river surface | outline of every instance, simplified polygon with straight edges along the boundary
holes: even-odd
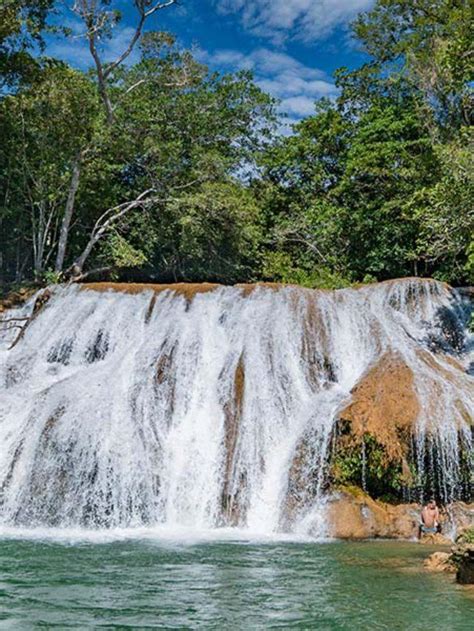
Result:
[[[221,539],[181,537],[177,540],[144,532],[140,538],[130,538],[126,534],[95,535],[85,539],[81,534],[0,532],[0,629],[69,628],[143,629],[148,628],[177,629],[269,629],[273,628],[347,630],[362,629],[419,630],[430,629],[455,630],[472,629],[474,621],[474,592],[456,584],[451,576],[429,573],[423,569],[423,559],[432,551],[428,547],[410,543],[390,542],[345,543],[339,542],[316,543],[307,541],[240,540],[234,536]]]

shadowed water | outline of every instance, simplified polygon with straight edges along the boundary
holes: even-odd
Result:
[[[457,585],[451,576],[427,573],[421,562],[432,550],[416,544],[383,542],[343,543],[208,541],[180,543],[155,539],[73,543],[39,540],[20,540],[13,538],[0,540],[0,628],[26,629],[33,628],[183,629],[187,628],[230,629],[282,628],[344,630],[364,629],[417,630],[431,629],[454,630],[472,629],[474,614],[474,592]]]

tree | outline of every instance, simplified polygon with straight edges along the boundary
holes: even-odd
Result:
[[[361,115],[354,126],[344,172],[335,195],[344,210],[341,214],[342,229],[348,240],[347,253],[351,269],[358,279],[368,274],[380,279],[420,273],[417,263],[415,244],[419,226],[407,209],[410,200],[417,190],[434,182],[437,176],[439,167],[428,136],[417,115],[416,102],[412,99],[405,99],[398,103],[388,100],[383,103],[375,103]]]
[[[273,125],[273,101],[259,90],[246,72],[232,77],[211,75],[187,53],[179,53],[169,39],[161,37],[159,49],[155,36],[153,42],[147,41],[142,61],[128,70],[123,70],[117,91],[123,92],[123,98],[115,111],[113,126],[107,129],[107,141],[110,153],[108,167],[112,179],[99,183],[85,182],[85,188],[92,191],[107,188],[113,193],[104,212],[99,213],[90,224],[90,238],[84,249],[75,259],[76,272],[80,273],[93,248],[112,230],[131,237],[130,244],[138,251],[148,251],[147,259],[165,270],[168,266],[163,258],[150,252],[150,242],[163,243],[157,235],[160,229],[171,230],[171,226],[164,227],[161,218],[175,226],[176,215],[166,211],[169,204],[178,203],[181,198],[197,192],[206,182],[225,181],[251,164],[254,154],[265,141]],[[142,214],[147,216],[148,230],[145,238],[133,229]],[[102,176],[105,164],[91,170],[91,179]],[[98,203],[89,198],[89,209]]]
[[[44,44],[43,33],[46,27],[47,17],[53,6],[55,0],[2,0],[0,7],[0,89],[11,89],[22,81],[29,81],[34,77],[40,66],[40,60],[32,53],[35,45],[41,48]]]
[[[441,174],[431,186],[420,188],[409,203],[411,215],[417,220],[419,230],[416,245],[417,257],[424,262],[425,266],[435,277],[448,282],[457,282],[463,278],[471,285],[474,281],[474,267],[473,263],[474,243],[474,207],[472,201],[474,197],[474,166],[473,155],[474,141],[471,131],[466,130],[459,139],[437,148]]]
[[[159,251],[163,261],[160,267],[162,273],[167,269],[174,279],[199,280],[205,277],[210,280],[231,283],[246,280],[258,273],[260,260],[259,250],[263,235],[262,230],[261,211],[254,197],[246,187],[236,182],[206,182],[195,192],[186,194],[170,203],[165,211],[168,218],[167,225],[174,228],[173,239],[158,239]]]
[[[176,1],[134,0],[136,20],[131,37],[114,59],[107,60],[105,44],[121,21],[120,3],[113,0],[77,0],[69,5],[82,22],[92,68],[82,73],[41,54],[42,37],[51,27],[46,19],[56,6],[46,0],[6,0],[0,9],[4,20],[0,27],[0,72],[4,88],[0,95],[0,132],[5,140],[0,147],[0,274],[8,280],[28,277],[83,278],[97,270],[128,278],[238,281],[259,278],[326,287],[403,275],[431,275],[457,284],[470,280],[473,268],[472,57],[472,8],[462,0],[379,0],[355,21],[354,29],[370,58],[357,69],[340,68],[335,74],[339,97],[316,102],[314,114],[296,124],[292,136],[275,138],[275,105],[246,72],[223,76],[209,72],[189,51],[179,49],[172,35],[149,30],[159,15]]]
[[[434,134],[450,134],[464,125],[473,124],[472,82],[474,78],[473,49],[473,31],[474,19],[472,3],[467,0],[378,0],[370,11],[359,16],[354,25],[354,32],[372,58],[387,67],[390,73],[401,72],[410,81],[414,89],[423,95],[424,116]]]
[[[471,10],[467,3],[448,0],[428,1],[379,0],[371,11],[361,15],[355,23],[355,31],[372,58],[361,67],[351,71],[341,67],[335,74],[340,94],[334,103],[319,102],[316,113],[295,126],[293,136],[279,141],[267,154],[263,163],[265,184],[260,187],[270,233],[265,269],[267,275],[309,284],[320,284],[335,275],[330,282],[339,286],[341,277],[348,280],[381,279],[406,275],[435,275],[451,282],[464,282],[468,273],[468,256],[473,229],[472,214],[472,139],[470,105],[472,73],[472,40],[467,34],[472,26]]]
[[[474,13],[471,3],[464,0],[418,0],[411,2],[404,0],[379,0],[371,11],[359,16],[355,24],[356,34],[379,65],[379,71],[387,76],[401,75],[417,101],[418,117],[431,136],[431,149],[438,163],[437,175],[431,183],[420,181],[420,187],[406,205],[420,232],[413,257],[422,260],[426,273],[433,273],[448,281],[463,281],[466,273],[466,259],[473,229],[472,196],[474,173],[472,157],[472,127],[474,120],[474,106],[472,84],[474,79],[473,42]]]
[[[269,149],[262,158],[264,181],[257,184],[260,200],[265,209],[267,225],[268,243],[263,272],[267,278],[309,285],[345,285],[350,274],[344,252],[347,244],[337,218],[340,210],[333,195],[343,173],[350,128],[346,119],[330,101],[322,100],[316,107],[316,114],[302,121],[294,127],[294,135],[282,138]]]
[[[89,50],[95,66],[98,88],[106,112],[107,124],[112,125],[114,117],[114,106],[110,93],[115,71],[127,60],[144,34],[145,23],[153,16],[160,11],[176,4],[177,0],[132,0],[138,16],[135,28],[129,42],[113,61],[105,63],[100,53],[100,42],[111,37],[114,27],[121,21],[121,11],[117,8],[113,9],[114,3],[109,0],[74,0],[73,10],[83,23],[85,27],[85,36],[88,40]]]
[[[154,250],[167,251],[159,234],[179,230],[179,215],[169,210],[173,206],[184,213],[181,197],[191,200],[207,182],[224,182],[233,190],[234,173],[242,174],[270,133],[273,122],[273,101],[259,90],[246,73],[234,76],[209,75],[206,68],[196,62],[188,52],[177,50],[172,37],[165,34],[151,34],[143,39],[141,60],[133,66],[116,70],[114,121],[109,125],[93,78],[63,66],[52,67],[36,84],[0,101],[8,142],[0,150],[5,166],[5,180],[1,183],[7,193],[2,213],[6,230],[22,217],[21,235],[32,234],[33,268],[37,279],[51,268],[64,276],[69,268],[75,276],[83,276],[89,263],[94,268],[153,265],[160,266],[163,275],[176,273],[175,259],[163,257]],[[22,241],[20,248],[26,270],[31,266],[27,243]]]
[[[104,106],[106,123],[110,128],[114,122],[114,110],[117,104],[113,104],[110,93],[113,88],[114,74],[128,58],[144,34],[145,22],[159,11],[175,4],[177,0],[167,0],[160,2],[149,0],[133,0],[138,14],[137,24],[133,35],[124,50],[110,63],[105,64],[102,58],[99,45],[100,41],[111,37],[114,27],[120,22],[121,14],[118,9],[111,9],[111,0],[75,0],[72,8],[82,21],[85,27],[85,36],[88,41],[90,53],[95,66],[98,92]],[[124,216],[133,210],[149,203],[148,197],[153,191],[149,189],[139,193],[135,199],[116,204],[104,211],[95,223],[85,248],[70,268],[76,274],[81,274],[85,263],[96,243]],[[75,208],[75,200],[79,186],[84,159],[95,146],[94,141],[78,149],[73,164],[66,206],[61,228],[55,267],[56,274],[61,274],[63,270],[70,225]],[[141,82],[127,87],[126,96]]]
[[[60,228],[65,206],[67,211],[69,182],[77,154],[93,135],[98,111],[93,84],[86,76],[63,65],[59,65],[44,70],[30,86],[14,95],[7,95],[0,102],[0,123],[5,141],[0,148],[2,203],[0,214],[4,222],[9,217],[21,227],[22,238],[26,238],[32,245],[34,275],[38,279],[53,262],[60,237]]]

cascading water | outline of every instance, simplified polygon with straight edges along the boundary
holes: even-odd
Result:
[[[163,524],[207,529],[231,524],[264,534],[281,530],[323,533],[325,480],[332,433],[339,411],[349,403],[352,389],[376,360],[388,352],[397,354],[412,370],[420,408],[413,436],[420,480],[427,466],[435,467],[440,492],[446,500],[456,496],[461,482],[461,453],[472,453],[471,421],[474,415],[474,378],[467,373],[474,345],[466,327],[468,307],[454,291],[437,282],[408,280],[325,293],[289,287],[220,288],[188,298],[170,290],[132,294],[113,291],[101,292],[73,287],[56,289],[49,303],[32,319],[18,343],[11,347],[16,331],[0,331],[0,519],[4,524],[53,526],[122,527]],[[295,479],[298,462],[303,461],[305,489]],[[31,313],[32,302],[8,317]]]

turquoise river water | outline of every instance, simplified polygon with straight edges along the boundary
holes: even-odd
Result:
[[[57,538],[39,535],[17,535],[13,532],[0,535],[0,629],[68,628],[141,629],[157,628],[166,629],[317,629],[340,630],[374,629],[407,630],[466,630],[474,628],[474,592],[469,588],[458,586],[450,575],[432,574],[423,569],[423,560],[432,550],[414,543],[386,542],[349,543],[338,542],[316,543],[305,541],[246,541],[233,538],[181,540],[145,535],[141,538]]]

